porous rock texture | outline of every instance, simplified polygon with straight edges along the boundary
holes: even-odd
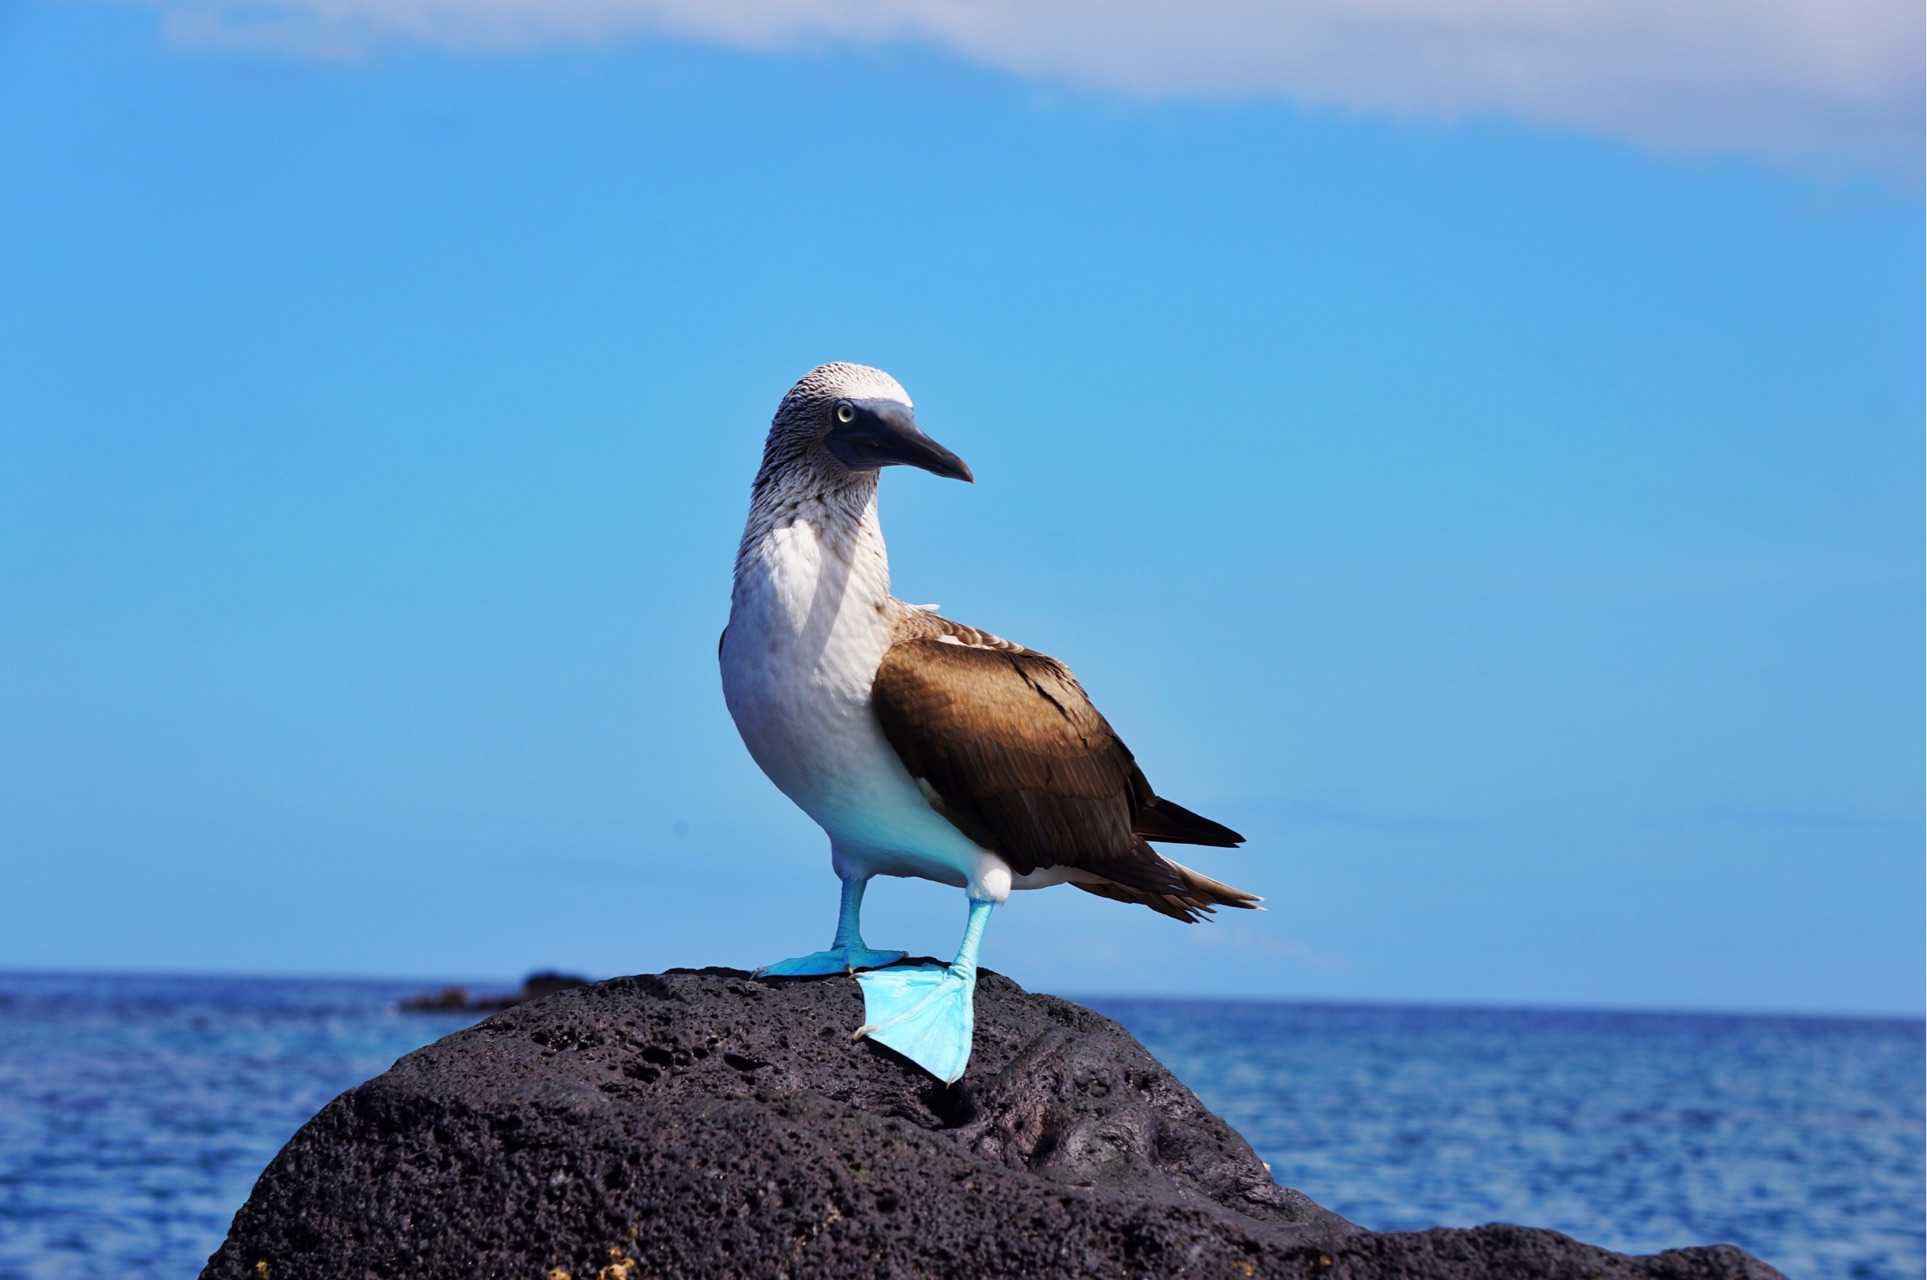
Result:
[[[1692,1248],[1637,1258],[1605,1252],[1553,1232],[1510,1226],[1388,1234],[1365,1231],[1275,1182],[1249,1146],[1115,1023],[1070,1002],[1033,994],[988,971],[979,981],[974,1055],[964,1082],[945,1088],[884,1048],[849,1039],[863,1012],[859,988],[849,977],[761,981],[739,971],[712,969],[617,979],[517,1006],[423,1048],[323,1108],[271,1162],[202,1275],[213,1280],[526,1277],[530,1280],[743,1277],[1528,1277],[1767,1278],[1779,1273],[1732,1247]]]

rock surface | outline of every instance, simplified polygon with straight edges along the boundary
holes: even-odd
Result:
[[[850,979],[761,980],[717,968],[619,979],[518,1006],[416,1052],[320,1111],[270,1163],[202,1276],[222,1280],[303,1280],[307,1277],[507,1277],[638,1280],[648,1277],[1424,1277],[1775,1278],[1777,1271],[1727,1245],[1636,1258],[1606,1252],[1552,1232],[1509,1226],[1388,1233],[1367,1232],[1273,1181],[1250,1147],[1112,1021],[985,972],[978,988],[976,1049],[965,1081],[947,1089],[884,1049],[848,1039],[863,1013],[860,991]]]

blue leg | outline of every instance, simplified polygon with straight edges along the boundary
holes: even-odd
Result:
[[[948,966],[928,964],[857,974],[864,995],[866,1024],[852,1038],[868,1038],[896,1051],[948,1085],[963,1075],[971,1050],[974,1027],[974,998],[980,942],[993,902],[972,900],[966,931],[955,960]]]
[[[842,881],[841,901],[836,932],[831,949],[780,961],[758,971],[759,976],[808,976],[851,973],[861,969],[890,965],[904,958],[904,951],[872,950],[863,944],[859,924],[861,904],[868,878],[847,878]]]

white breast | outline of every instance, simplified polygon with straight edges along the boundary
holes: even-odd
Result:
[[[804,519],[768,531],[745,545],[720,658],[726,703],[751,754],[773,782],[828,833],[841,861],[872,873],[920,875],[960,885],[977,877],[985,854],[929,806],[880,730],[869,702],[875,675],[894,628],[896,604],[889,595],[887,560],[872,518],[867,529],[826,531]]]

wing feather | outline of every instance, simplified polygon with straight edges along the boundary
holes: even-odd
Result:
[[[1157,801],[1131,753],[1061,662],[989,636],[994,645],[962,639],[987,635],[950,624],[954,629],[899,639],[884,655],[871,698],[880,726],[910,773],[936,794],[933,803],[972,840],[999,853],[1019,875],[1044,867],[1069,867],[1085,871],[1148,895],[1183,895],[1187,883],[1137,832],[1135,819]]]

